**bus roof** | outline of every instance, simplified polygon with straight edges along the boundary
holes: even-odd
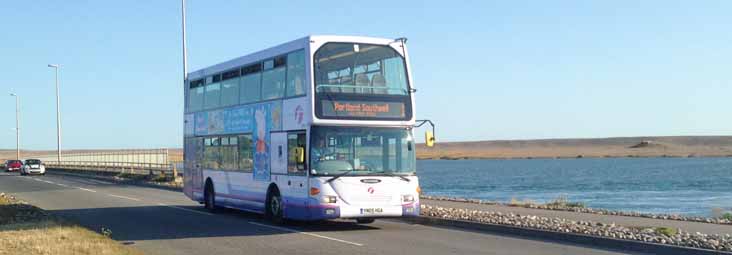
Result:
[[[275,46],[243,56],[232,59],[224,62],[191,72],[187,75],[189,80],[196,80],[202,78],[255,62],[270,58],[303,48],[308,48],[310,42],[352,42],[376,44],[387,44],[395,41],[394,39],[378,38],[374,37],[352,36],[328,35],[311,35]]]

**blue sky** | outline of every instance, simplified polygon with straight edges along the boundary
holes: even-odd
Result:
[[[732,61],[732,19],[729,15],[732,2],[724,1],[379,1],[357,4],[336,1],[188,1],[189,64],[192,71],[310,34],[364,35],[393,38],[408,37],[419,118],[430,118],[438,124],[439,141],[666,135],[732,135],[730,65]],[[22,147],[30,149],[55,149],[55,108],[54,75],[47,63],[61,63],[61,101],[65,148],[143,148],[181,146],[183,97],[181,87],[180,2],[176,0],[158,1],[9,1],[0,10],[0,117],[0,148],[14,148],[14,100],[6,94],[13,91],[22,96]]]

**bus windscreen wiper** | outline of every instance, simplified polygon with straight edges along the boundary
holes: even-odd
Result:
[[[387,172],[386,171],[382,172],[384,175],[392,177],[398,177],[403,180],[407,182],[411,182],[411,180],[407,178],[402,175],[395,174],[391,172]]]
[[[352,170],[348,170],[340,174],[336,175],[333,177],[325,181],[325,183],[328,183],[332,181],[348,174],[351,172],[352,172],[356,169],[350,169]]]

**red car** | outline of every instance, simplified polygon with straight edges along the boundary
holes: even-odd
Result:
[[[21,170],[22,166],[22,162],[19,160],[9,160],[6,164],[6,171],[8,172],[17,171]]]

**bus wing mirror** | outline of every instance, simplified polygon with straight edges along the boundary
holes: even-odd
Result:
[[[425,145],[428,147],[433,147],[435,142],[435,138],[433,132],[429,131],[426,131],[425,134]]]
[[[296,161],[299,164],[303,164],[305,161],[305,151],[304,147],[296,147],[294,150]]]

